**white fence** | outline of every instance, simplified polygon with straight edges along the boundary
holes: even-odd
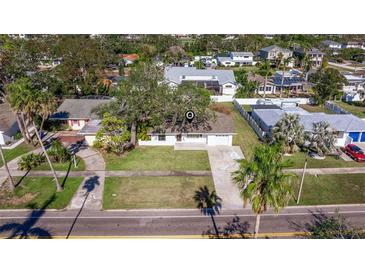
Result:
[[[217,102],[232,102],[236,101],[241,105],[254,105],[258,103],[258,102],[262,102],[264,101],[269,104],[273,104],[280,105],[283,103],[292,103],[303,104],[307,104],[311,103],[311,99],[309,98],[265,98],[267,99],[261,98],[235,98],[232,96],[223,95],[221,96],[211,96],[212,101]]]
[[[245,118],[245,119],[250,125],[253,129],[259,138],[259,139],[264,140],[265,138],[266,133],[265,133],[251,116],[241,107],[240,103],[236,100],[233,101],[236,109],[240,112],[241,116]]]

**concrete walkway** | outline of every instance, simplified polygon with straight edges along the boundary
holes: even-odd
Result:
[[[232,179],[231,173],[237,170],[238,166],[236,160],[244,158],[240,147],[236,146],[213,146],[208,148],[208,154],[212,172],[215,187],[218,195],[222,200],[222,205],[223,209],[238,209],[243,207],[243,202],[240,196],[239,189],[234,183]]]
[[[80,185],[78,189],[67,208],[69,209],[96,210],[102,210],[102,205],[103,195],[105,176],[105,163],[103,157],[96,151],[90,148],[86,148],[77,152],[77,156],[83,159],[85,163],[85,169],[88,174]]]
[[[306,169],[306,174],[316,175],[335,174],[352,174],[365,173],[365,167],[349,167],[347,168],[312,168]],[[302,174],[303,170],[304,169],[287,169],[287,171],[296,172],[294,173]]]

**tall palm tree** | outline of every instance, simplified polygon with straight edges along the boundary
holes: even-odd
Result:
[[[257,238],[259,230],[261,216],[270,206],[277,212],[287,205],[292,196],[292,187],[290,181],[290,177],[296,176],[291,173],[284,173],[283,169],[290,166],[289,162],[283,158],[280,145],[262,145],[255,148],[252,162],[245,159],[239,160],[240,166],[238,170],[233,173],[233,178],[239,187],[241,196],[245,200],[249,200],[256,215],[256,219],[254,237]]]
[[[292,61],[292,57],[287,57],[289,58],[284,58],[282,61],[282,74],[281,78],[280,95],[280,99],[282,96],[283,89],[284,83],[284,81],[286,69],[291,61]]]
[[[1,144],[0,146],[0,150],[1,158],[3,162],[5,169],[8,175],[9,181],[9,188],[12,192],[13,191],[15,187],[13,179],[10,172],[5,158],[3,153],[2,146]]]
[[[273,71],[272,70],[271,65],[269,61],[264,61],[260,66],[258,72],[258,74],[265,77],[264,84],[264,99],[266,96],[266,89],[268,78],[268,77],[272,75]]]
[[[217,213],[218,215],[222,206],[221,202],[222,200],[216,193],[215,191],[210,192],[207,186],[203,186],[205,187],[200,187],[198,191],[195,192],[194,199],[198,208],[199,208],[204,215],[208,215],[211,217],[213,224],[217,237],[218,239],[219,237],[219,233],[214,217]]]
[[[307,82],[308,80],[308,76],[309,72],[311,69],[313,64],[312,59],[309,55],[305,55],[303,59],[302,60],[302,64],[303,70],[305,74],[305,81]]]

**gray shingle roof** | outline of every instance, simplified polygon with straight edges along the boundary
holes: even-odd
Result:
[[[300,121],[306,131],[311,131],[313,127],[313,123],[324,121],[328,122],[332,128],[338,131],[350,132],[353,131],[365,131],[365,122],[359,118],[351,114],[335,114],[315,113],[295,112],[289,111],[285,111],[281,109],[256,109],[255,112],[260,118],[267,126],[275,126],[277,122],[281,119],[285,112],[299,114]]]
[[[58,107],[57,112],[50,117],[51,121],[53,119],[94,119],[98,118],[96,114],[91,112],[93,109],[101,105],[109,103],[113,100],[111,99],[65,99],[62,104]]]
[[[283,48],[280,47],[276,45],[272,45],[261,49],[260,51],[271,52],[269,51],[276,50],[284,52],[291,52],[290,50]]]
[[[234,83],[236,83],[233,71],[231,70],[226,70],[204,69],[197,69],[193,67],[166,67],[165,70],[165,79],[171,82],[173,82],[180,85],[183,79],[184,81],[183,76],[210,76],[215,77],[215,80],[218,80],[219,84],[221,85],[229,82]]]
[[[101,120],[97,119],[89,122],[78,132],[78,134],[83,135],[93,135],[97,133],[101,127]]]
[[[178,124],[174,127],[168,127],[165,129],[156,129],[149,134],[154,134],[163,133],[169,135],[177,135],[181,133],[192,133],[203,134],[216,133],[229,134],[227,133],[234,134],[235,132],[232,116],[221,113],[215,112],[215,118],[211,118],[207,123],[196,125],[194,123],[186,125],[182,129]]]

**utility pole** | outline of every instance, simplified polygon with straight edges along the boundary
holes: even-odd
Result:
[[[304,181],[305,175],[307,164],[307,156],[306,154],[305,162],[302,175],[300,187],[297,200],[297,204],[299,204],[302,190],[303,185]]]

